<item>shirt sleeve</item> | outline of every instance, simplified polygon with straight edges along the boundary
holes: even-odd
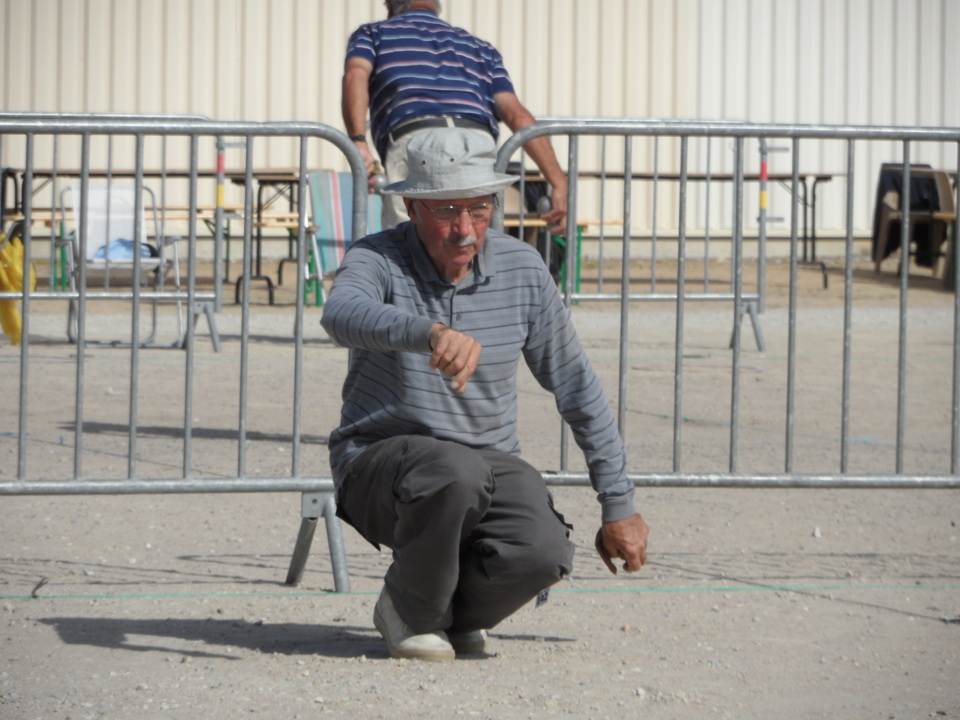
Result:
[[[361,26],[352,33],[348,41],[345,61],[355,57],[362,58],[369,61],[372,65],[376,65],[377,54],[371,25],[367,24]]]
[[[545,273],[549,281],[542,285],[543,300],[538,317],[531,320],[531,331],[524,352],[525,359],[537,381],[554,395],[558,411],[571,428],[575,441],[585,456],[591,481],[602,507],[602,520],[609,522],[625,519],[635,513],[633,501],[634,487],[626,473],[626,453],[612,412],[601,384],[581,345],[566,308],[549,274]]]
[[[388,260],[368,244],[353,244],[345,256],[324,306],[321,325],[331,338],[341,346],[382,352],[397,351],[431,353],[429,336],[434,323],[430,318],[409,314],[385,302],[391,293],[392,279]]]
[[[509,92],[515,94],[515,89],[509,74],[504,64],[502,56],[499,51],[490,45],[491,58],[490,59],[490,75],[492,80],[491,87],[493,96],[501,92]]]

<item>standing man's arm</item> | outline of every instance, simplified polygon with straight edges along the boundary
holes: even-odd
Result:
[[[348,137],[366,136],[367,126],[367,115],[369,107],[369,81],[373,68],[369,61],[362,58],[354,57],[347,60],[342,83],[342,114]],[[368,175],[374,172],[375,158],[371,152],[368,140],[354,142],[366,164]]]
[[[568,182],[567,177],[561,168],[549,139],[541,136],[523,145],[525,150],[535,162],[551,187],[551,210],[543,216],[555,234],[563,234],[565,230],[565,223],[567,211],[567,196]],[[514,132],[535,123],[536,119],[525,107],[513,92],[498,92],[494,97],[498,117]]]

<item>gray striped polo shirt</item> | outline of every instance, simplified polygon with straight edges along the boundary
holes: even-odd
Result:
[[[619,520],[633,515],[633,486],[627,477],[624,447],[603,389],[585,354],[557,288],[535,248],[489,228],[471,271],[457,286],[439,274],[422,245],[411,222],[353,243],[345,256],[324,307],[321,325],[335,342],[350,349],[348,371],[342,391],[343,404],[339,426],[330,434],[329,447],[333,477],[338,483],[351,459],[366,447],[382,439],[404,434],[425,435],[519,455],[517,372],[521,356],[539,383],[554,394],[559,412],[570,426],[575,440],[584,454],[605,521]],[[453,391],[440,372],[430,368],[429,332],[436,321],[472,336],[482,347],[479,365],[462,394]]]

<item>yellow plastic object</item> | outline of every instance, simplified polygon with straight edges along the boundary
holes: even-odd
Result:
[[[11,237],[9,241],[5,241],[5,236],[0,233],[0,291],[9,292],[21,292],[23,285],[23,262],[24,250],[22,242],[18,237]],[[19,345],[21,341],[22,321],[17,300],[9,299],[0,300],[0,325],[3,331],[11,340],[13,345]],[[36,274],[32,263],[30,269],[30,291],[34,290],[36,286]]]

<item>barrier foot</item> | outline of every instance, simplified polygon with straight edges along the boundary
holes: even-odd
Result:
[[[745,312],[749,314],[758,351],[765,352],[765,343],[759,321],[759,315],[756,301],[747,301],[743,302],[740,310],[741,318]],[[729,347],[733,350],[734,340],[732,335]]]
[[[301,581],[317,524],[317,518],[303,518],[294,549],[285,584],[296,587]]]
[[[336,506],[334,498],[331,494],[324,504],[324,515],[330,556],[336,592],[350,592],[350,583],[340,520],[336,515]]]
[[[325,521],[330,557],[336,592],[350,592],[350,584],[340,521],[336,514],[336,503],[332,493],[324,492],[308,493],[302,494],[302,520],[286,580],[286,585],[297,586],[301,581],[315,532],[318,518],[322,515]]]
[[[193,322],[195,329],[201,314],[205,316],[210,334],[211,341],[215,352],[219,353],[221,350],[220,340],[214,312],[214,308],[213,303],[209,302],[195,303],[193,314]],[[184,347],[185,337],[180,345]]]

